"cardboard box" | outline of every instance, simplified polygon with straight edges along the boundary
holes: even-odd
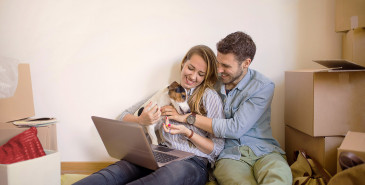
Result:
[[[11,164],[0,164],[0,185],[23,185],[27,184],[34,185],[60,185],[61,181],[60,176],[61,175],[60,168],[60,156],[58,152],[54,151],[46,151],[46,156],[41,157],[29,160],[19,162]]]
[[[31,82],[30,68],[29,64],[18,64],[18,85],[15,92],[14,96],[7,98],[0,99],[0,122],[2,123],[15,120],[31,117],[35,115],[33,99],[32,85]]]
[[[346,136],[342,143],[338,149],[338,153],[337,158],[338,159],[339,154],[342,152],[351,152],[355,154],[360,158],[365,161],[365,133],[361,132],[355,132],[349,131]],[[339,164],[337,159],[337,170],[338,172],[342,171],[341,166],[340,168]]]
[[[345,136],[318,137],[313,137],[308,135],[286,125],[285,130],[285,148],[287,159],[290,166],[294,161],[294,152],[298,150],[302,150],[306,152],[309,156],[317,161],[332,175],[336,174],[337,149],[341,144]]]
[[[347,33],[343,34],[342,47],[342,58],[351,61],[360,65],[365,66],[365,29],[361,28],[363,29],[357,29],[348,31]],[[364,11],[365,13],[365,8]]]
[[[365,70],[349,71],[324,69],[322,70],[298,70],[285,72],[285,124],[286,124],[311,136],[336,136],[340,135],[345,136],[348,130],[361,132],[365,132],[365,115],[364,111],[365,103]]]
[[[47,126],[41,127],[37,127],[37,132],[38,130],[37,136],[39,139],[44,149],[52,150],[57,151],[58,147],[57,146],[57,139],[56,124],[52,124]],[[22,127],[20,128],[16,126],[11,123],[0,123],[0,146],[4,144],[9,140],[15,136],[23,132],[28,129],[30,128],[26,127]]]
[[[335,31],[337,32],[346,31],[357,28],[365,27],[365,1],[363,0],[336,0],[336,4],[335,17],[336,21],[335,24]]]

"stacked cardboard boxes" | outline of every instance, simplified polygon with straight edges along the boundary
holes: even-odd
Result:
[[[38,133],[37,135],[47,155],[42,157],[10,164],[0,164],[0,184],[14,185],[31,184],[38,184],[42,185],[51,184],[60,184],[60,157],[57,151],[57,145],[56,124],[52,124],[44,127],[37,127]],[[0,146],[4,144],[13,137],[28,129],[29,128],[19,128],[12,124],[11,121],[22,119],[34,116],[34,108],[33,97],[29,64],[18,64],[18,85],[16,90],[14,96],[7,98],[0,99]]]
[[[365,132],[365,116],[364,112],[365,102],[364,93],[365,95],[365,71],[317,70],[295,70],[295,71],[285,71],[285,107],[286,141],[285,146],[289,164],[292,164],[294,159],[293,154],[295,150],[302,149],[310,156],[319,162],[328,171],[333,175],[337,172],[336,162],[337,150],[348,130],[361,132]]]
[[[317,69],[315,70],[297,70],[285,72],[285,145],[288,161],[290,165],[294,162],[294,150],[303,150],[310,156],[317,161],[329,172],[333,175],[337,173],[337,160],[338,150],[348,131],[365,132],[365,116],[364,112],[365,102],[365,70],[347,70]],[[344,59],[365,67],[365,1],[355,0],[336,0],[336,26],[335,31],[343,35],[343,46],[342,54]],[[344,66],[350,64],[345,61],[335,61],[338,62],[343,62]]]

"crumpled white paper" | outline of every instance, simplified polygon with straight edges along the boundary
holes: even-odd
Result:
[[[16,90],[18,83],[18,67],[19,61],[15,59],[8,58],[0,56],[0,98],[8,98],[13,96]]]

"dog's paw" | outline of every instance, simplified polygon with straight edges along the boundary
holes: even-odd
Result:
[[[138,111],[138,115],[139,117],[142,113],[144,109],[144,107],[141,107]]]

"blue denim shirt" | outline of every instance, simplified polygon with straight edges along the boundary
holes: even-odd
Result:
[[[224,111],[226,119],[213,119],[212,123],[213,131],[216,137],[220,137],[225,138],[225,146],[218,159],[225,158],[239,160],[241,155],[239,149],[240,146],[246,146],[250,147],[256,156],[261,156],[275,151],[285,155],[285,152],[280,147],[279,143],[273,138],[270,124],[271,116],[271,104],[275,87],[274,83],[260,73],[249,68],[247,73],[241,81],[226,95],[225,88],[223,84],[219,87],[218,91],[224,103]]]

